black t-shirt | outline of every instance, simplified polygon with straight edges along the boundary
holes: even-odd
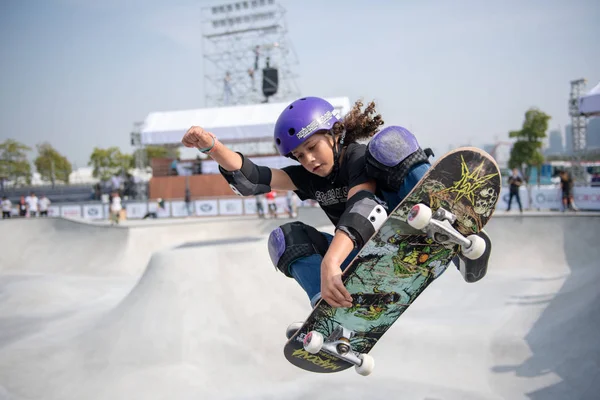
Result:
[[[301,200],[311,199],[317,201],[331,221],[336,227],[341,216],[346,208],[346,203],[349,189],[359,184],[366,183],[369,179],[366,174],[365,161],[366,145],[355,143],[350,143],[342,157],[340,170],[335,180],[332,185],[329,179],[313,174],[300,165],[289,166],[282,169],[288,174],[297,189],[295,192]]]
[[[565,192],[569,192],[572,188],[573,184],[573,180],[571,176],[569,174],[565,174],[560,177],[561,189]]]
[[[522,178],[519,176],[513,176],[511,175],[508,180],[508,182],[510,186],[510,192],[513,193],[517,193],[519,192],[519,188],[523,182]]]

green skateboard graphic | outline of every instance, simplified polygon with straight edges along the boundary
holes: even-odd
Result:
[[[324,301],[320,300],[301,328],[289,339],[284,348],[284,354],[290,363],[308,371],[324,373],[338,372],[354,366],[361,375],[368,375],[374,367],[374,360],[368,353],[383,335],[426,288],[441,275],[459,252],[469,258],[487,261],[489,248],[477,234],[490,219],[495,209],[501,186],[501,178],[499,169],[493,158],[483,151],[465,146],[447,154],[434,164],[360,251],[344,272],[343,281],[354,300],[351,308],[333,308]]]

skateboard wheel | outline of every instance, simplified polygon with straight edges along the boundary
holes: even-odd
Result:
[[[486,249],[486,243],[484,239],[477,235],[468,235],[467,239],[472,243],[468,248],[462,248],[462,253],[465,257],[470,259],[475,260],[481,257],[485,253]]]
[[[312,354],[317,354],[321,349],[324,343],[324,339],[322,334],[316,331],[310,331],[304,339],[303,344],[304,349],[308,352]]]
[[[296,334],[297,331],[303,326],[303,322],[294,322],[287,327],[286,332],[286,337],[289,339]]]
[[[411,209],[407,217],[407,221],[410,226],[416,229],[421,230],[425,228],[428,225],[432,215],[432,210],[427,206],[423,204],[415,204]]]
[[[361,364],[356,366],[355,367],[356,372],[362,376],[366,376],[372,373],[373,370],[375,365],[374,358],[371,356],[367,354],[361,354],[360,353],[359,358],[361,360]]]

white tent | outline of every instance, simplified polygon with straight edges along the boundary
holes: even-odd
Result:
[[[145,119],[141,133],[141,140],[143,145],[176,144],[180,142],[185,132],[193,125],[198,125],[209,130],[219,137],[222,142],[247,141],[273,137],[274,124],[279,115],[289,103],[269,103],[265,104],[225,107],[150,113]],[[340,116],[345,115],[350,109],[350,100],[346,97],[327,99],[336,109]]]
[[[588,94],[579,98],[579,109],[582,114],[589,116],[600,116],[600,83],[592,89]]]

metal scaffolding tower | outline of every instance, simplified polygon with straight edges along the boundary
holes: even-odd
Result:
[[[293,67],[299,63],[290,41],[287,37],[286,10],[274,0],[240,0],[202,8],[202,42],[204,61],[204,78],[205,106],[224,106],[261,103],[269,101],[287,101],[300,96],[295,80],[297,76],[293,71]],[[268,96],[264,94],[265,90],[277,93]]]
[[[134,127],[131,133],[130,132],[131,146],[135,149],[133,154],[135,163],[135,168],[139,171],[143,171],[147,163],[147,155],[144,147],[141,140],[141,129],[143,125],[143,122],[134,122]],[[138,179],[136,186],[137,199],[142,200],[148,199],[148,195],[147,184]]]
[[[572,126],[572,135],[573,151],[576,163],[573,167],[573,178],[577,181],[584,181],[584,176],[583,170],[581,163],[584,154],[586,150],[587,128],[587,117],[581,114],[579,107],[579,99],[585,92],[586,79],[579,79],[571,81],[571,89],[569,101],[569,115],[571,116]]]
[[[571,82],[571,89],[569,101],[569,115],[571,116],[572,124],[572,130],[573,150],[575,154],[580,154],[585,151],[586,147],[587,127],[587,117],[579,112],[579,99],[585,92],[586,79],[578,79]]]

